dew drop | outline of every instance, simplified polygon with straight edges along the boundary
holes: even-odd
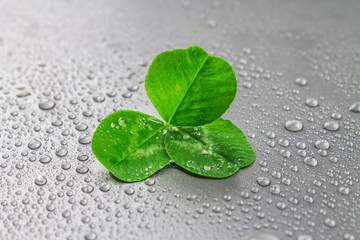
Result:
[[[82,144],[87,144],[91,143],[92,136],[88,134],[84,134],[80,136],[78,140],[79,143]]]
[[[318,106],[319,104],[318,100],[316,99],[310,98],[306,100],[305,103],[308,107],[312,107],[313,108]]]
[[[328,218],[326,218],[324,222],[326,226],[327,226],[332,228],[336,226],[336,221],[332,219]]]
[[[271,183],[270,179],[266,177],[258,177],[257,180],[257,182],[260,186],[265,187],[269,186]]]
[[[333,121],[327,121],[329,122],[325,122],[324,127],[323,125],[324,129],[331,131],[337,131],[340,127],[338,123]]]
[[[317,160],[315,158],[311,157],[306,157],[304,160],[304,162],[306,165],[314,167],[317,166]]]
[[[47,181],[46,177],[42,176],[40,176],[36,178],[34,182],[35,182],[36,185],[41,186],[45,185],[47,182]]]
[[[58,148],[55,152],[55,154],[59,157],[63,157],[67,155],[68,151],[66,148],[62,147]]]
[[[41,101],[40,101],[39,105],[38,105],[40,109],[45,110],[50,110],[54,108],[56,104],[55,103],[53,100],[49,99],[45,99]]]
[[[86,185],[81,188],[84,193],[91,193],[94,189],[94,187],[90,185]]]
[[[128,195],[133,195],[135,192],[134,188],[130,186],[129,186],[125,188],[124,192]]]
[[[76,168],[76,172],[80,174],[84,174],[88,172],[89,170],[89,168],[85,165],[80,165],[82,166],[79,166]]]
[[[111,188],[112,187],[111,183],[107,182],[106,182],[102,184],[99,189],[103,192],[108,192]]]
[[[317,149],[322,149],[324,150],[329,149],[330,145],[330,143],[326,140],[317,140],[314,145]]]
[[[28,143],[28,148],[33,150],[37,149],[41,146],[41,142],[37,140],[34,140]]]
[[[45,164],[49,163],[52,159],[50,156],[46,155],[44,156],[42,156],[39,160],[40,163]]]
[[[290,120],[285,123],[285,129],[292,132],[297,132],[301,130],[302,130],[303,126],[303,125],[300,121],[296,120]]]
[[[88,127],[85,123],[81,122],[82,123],[77,124],[75,127],[76,130],[81,131],[85,131]]]
[[[359,113],[360,111],[360,102],[355,102],[357,103],[352,104],[349,109],[349,111],[356,113]]]
[[[306,86],[307,84],[307,80],[304,78],[298,77],[300,78],[296,78],[295,83],[299,86]]]

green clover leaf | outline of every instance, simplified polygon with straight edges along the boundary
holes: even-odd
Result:
[[[109,115],[101,121],[93,136],[91,145],[93,153],[97,158],[115,177],[128,182],[140,181],[150,176],[168,164],[172,159],[176,164],[193,173],[211,178],[224,178],[233,174],[243,167],[250,165],[255,159],[255,154],[244,134],[231,121],[220,118],[227,109],[235,97],[237,86],[235,75],[230,65],[221,58],[210,56],[200,47],[193,46],[186,49],[178,49],[161,53],[154,59],[149,68],[145,81],[145,88],[150,99],[166,123],[158,119],[143,113],[127,110],[120,110]]]

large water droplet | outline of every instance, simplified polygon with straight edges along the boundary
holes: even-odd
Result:
[[[99,189],[104,192],[108,192],[111,188],[112,187],[111,183],[107,182],[106,182],[102,184]]]
[[[320,104],[319,103],[317,99],[310,98],[306,100],[305,103],[308,107],[316,107]]]
[[[39,105],[38,105],[40,109],[45,110],[50,110],[54,108],[56,104],[55,103],[53,100],[49,99],[45,99],[41,101],[40,101]]]
[[[356,113],[359,113],[360,111],[360,102],[355,102],[357,103],[352,104],[349,109],[349,111]]]
[[[311,157],[307,157],[304,159],[304,163],[309,166],[313,166],[313,167],[317,166],[317,160],[315,158]]]
[[[40,163],[45,164],[49,163],[52,159],[50,156],[46,155],[44,156],[42,156],[39,160]]]
[[[78,140],[79,143],[83,144],[87,144],[91,143],[92,136],[88,134],[84,134],[80,136]]]
[[[317,149],[322,149],[324,150],[329,149],[330,145],[330,143],[326,140],[317,140],[314,145]]]
[[[133,188],[130,186],[129,186],[125,188],[124,192],[128,195],[133,195],[135,192],[134,188]]]
[[[37,149],[41,146],[41,142],[37,140],[34,140],[28,143],[28,148],[33,150]]]
[[[327,121],[329,122],[325,122],[324,127],[323,125],[324,129],[331,131],[337,131],[340,127],[338,123],[333,121]]]
[[[66,148],[62,147],[58,148],[55,152],[56,155],[60,157],[63,157],[67,155],[68,151]]]
[[[76,168],[76,172],[80,174],[84,174],[88,172],[89,170],[89,169],[86,165],[82,165]]]
[[[42,176],[40,176],[36,178],[34,182],[35,182],[36,185],[41,186],[45,185],[47,182],[47,181],[46,177]]]
[[[270,179],[266,177],[258,177],[257,180],[257,182],[260,186],[265,187],[269,186],[271,183]]]
[[[285,123],[285,129],[292,132],[297,132],[301,130],[302,130],[303,126],[303,125],[300,121],[296,120],[290,120]]]
[[[296,78],[295,83],[300,86],[304,86],[307,85],[307,80],[304,78],[298,77],[300,78]]]

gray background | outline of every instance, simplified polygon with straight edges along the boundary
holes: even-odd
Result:
[[[348,111],[351,105],[360,101],[360,1],[154,1],[59,1],[0,1],[0,192],[0,239],[262,239],[359,239],[359,146],[360,140],[359,113]],[[185,48],[192,45],[199,45],[211,54],[224,58],[233,66],[238,82],[238,94],[225,115],[246,134],[257,155],[255,163],[226,179],[216,180],[192,176],[173,166],[169,166],[151,177],[152,181],[129,183],[117,182],[91,153],[90,144],[80,144],[81,140],[91,137],[100,120],[113,111],[120,109],[132,109],[158,116],[146,95],[143,83],[148,66],[158,53],[168,49]],[[304,128],[298,132],[289,132],[283,127],[288,120],[299,120]],[[50,110],[43,110],[38,106],[44,99],[57,104]],[[339,123],[339,131],[329,131],[323,127],[326,122]],[[314,145],[317,140],[326,140],[329,144],[329,149],[318,149]],[[256,182],[259,177],[267,177],[272,183],[264,188]],[[305,156],[317,159],[317,166],[310,166],[304,163]],[[295,83],[297,78],[305,78],[308,83],[304,86]],[[79,155],[87,155],[88,159],[84,161],[77,160]],[[34,142],[41,146],[31,149]],[[303,150],[300,143],[307,146]]]

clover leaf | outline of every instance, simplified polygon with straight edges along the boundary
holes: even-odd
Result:
[[[228,108],[235,96],[237,88],[236,78],[232,67],[224,60],[218,57],[210,56],[202,49],[196,46],[193,46],[186,49],[178,49],[161,53],[155,57],[149,68],[145,81],[145,86],[147,94],[162,118],[168,123],[179,126],[193,126],[202,125],[213,121],[220,117]]]
[[[233,174],[241,168],[250,165],[255,159],[255,155],[250,145],[242,131],[229,121],[220,118],[211,123],[201,126],[170,127],[165,138],[165,143],[166,149],[169,155],[174,162],[185,169],[193,173],[204,176],[216,178],[222,178],[227,177]]]
[[[177,49],[161,53],[154,59],[149,68],[145,81],[145,88],[151,101],[165,122],[143,113],[129,110],[121,110],[110,114],[100,122],[93,136],[91,146],[94,154],[101,163],[116,177],[124,181],[133,182],[145,179],[164,167],[172,160],[178,165],[191,172],[203,176],[215,178],[224,178],[233,174],[241,168],[249,165],[255,161],[255,154],[244,134],[231,121],[220,118],[227,109],[235,97],[237,86],[235,75],[230,65],[221,58],[210,56],[200,47],[193,46],[186,49]]]

